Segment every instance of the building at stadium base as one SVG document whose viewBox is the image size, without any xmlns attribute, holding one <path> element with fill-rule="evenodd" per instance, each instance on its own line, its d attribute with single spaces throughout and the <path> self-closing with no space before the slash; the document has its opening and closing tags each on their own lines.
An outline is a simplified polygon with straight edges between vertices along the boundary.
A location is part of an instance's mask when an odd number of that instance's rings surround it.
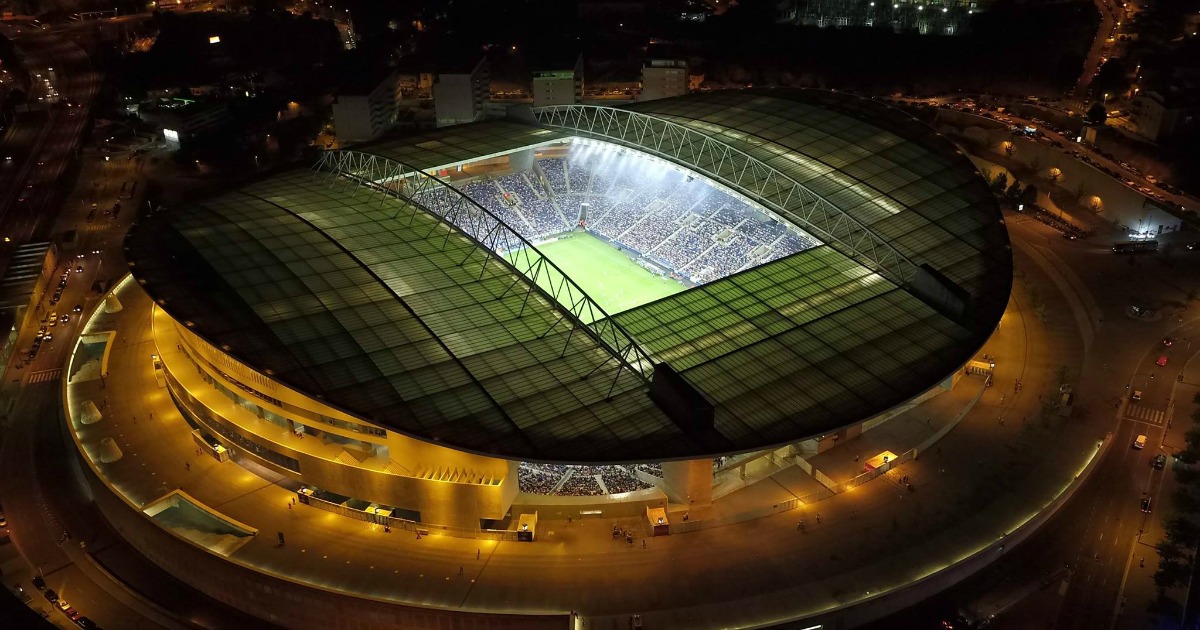
<svg viewBox="0 0 1200 630">
<path fill-rule="evenodd" d="M 616 108 L 571 105 L 510 111 L 510 119 L 485 121 L 324 154 L 315 168 L 282 172 L 220 195 L 139 220 L 125 241 L 131 273 L 155 303 L 152 319 L 158 362 L 166 386 L 203 447 L 255 463 L 304 485 L 305 497 L 410 521 L 470 529 L 535 526 L 538 506 L 625 516 L 709 504 L 719 475 L 741 475 L 757 457 L 789 462 L 871 428 L 908 404 L 947 388 L 998 324 L 1011 289 L 1011 251 L 998 206 L 973 166 L 953 145 L 919 122 L 879 102 L 825 91 L 747 91 L 700 94 Z"/>
</svg>

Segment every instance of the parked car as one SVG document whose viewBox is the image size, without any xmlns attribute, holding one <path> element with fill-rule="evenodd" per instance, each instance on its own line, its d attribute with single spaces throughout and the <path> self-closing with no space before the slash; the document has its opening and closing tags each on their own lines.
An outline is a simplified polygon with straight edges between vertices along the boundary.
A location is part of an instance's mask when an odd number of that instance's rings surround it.
<svg viewBox="0 0 1200 630">
<path fill-rule="evenodd" d="M 1153 468 L 1160 470 L 1164 469 L 1166 461 L 1165 455 L 1159 453 L 1154 459 L 1152 463 Z"/>
<path fill-rule="evenodd" d="M 1144 513 L 1150 513 L 1152 510 L 1151 505 L 1153 500 L 1149 497 L 1146 497 L 1141 500 L 1141 511 Z"/>
</svg>

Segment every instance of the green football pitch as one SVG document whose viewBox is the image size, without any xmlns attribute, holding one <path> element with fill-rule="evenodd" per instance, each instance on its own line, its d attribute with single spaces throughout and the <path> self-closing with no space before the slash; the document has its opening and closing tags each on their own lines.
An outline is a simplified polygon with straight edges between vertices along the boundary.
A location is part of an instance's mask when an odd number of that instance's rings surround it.
<svg viewBox="0 0 1200 630">
<path fill-rule="evenodd" d="M 585 232 L 573 232 L 558 240 L 536 246 L 539 250 L 568 276 L 610 315 L 621 312 L 684 290 L 686 286 L 678 281 L 655 274 L 641 267 L 628 256 L 599 238 Z"/>
</svg>

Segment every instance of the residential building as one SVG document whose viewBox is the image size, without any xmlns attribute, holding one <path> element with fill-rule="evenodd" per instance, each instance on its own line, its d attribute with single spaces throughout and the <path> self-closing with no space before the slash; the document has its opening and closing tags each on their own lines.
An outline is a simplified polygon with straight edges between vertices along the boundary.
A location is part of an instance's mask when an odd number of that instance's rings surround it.
<svg viewBox="0 0 1200 630">
<path fill-rule="evenodd" d="M 688 65 L 686 61 L 681 59 L 648 59 L 644 62 L 641 72 L 642 89 L 638 100 L 645 101 L 680 96 L 688 93 Z"/>
<path fill-rule="evenodd" d="M 140 118 L 156 126 L 165 139 L 169 148 L 177 149 L 182 145 L 214 130 L 228 122 L 229 118 L 229 106 L 227 102 L 214 100 L 195 100 L 175 97 L 142 104 L 137 111 Z"/>
<path fill-rule="evenodd" d="M 555 64 L 545 64 L 542 70 L 533 70 L 533 103 L 534 107 L 577 104 L 582 100 L 584 85 L 582 55 L 574 54 L 571 61 Z"/>
<path fill-rule="evenodd" d="M 360 142 L 377 138 L 392 127 L 397 115 L 398 87 L 397 74 L 390 69 L 382 69 L 352 79 L 342 86 L 333 105 L 334 122 L 339 142 L 343 144 Z"/>
<path fill-rule="evenodd" d="M 481 56 L 461 63 L 442 63 L 433 86 L 434 105 L 438 127 L 474 122 L 483 118 L 489 95 L 490 76 L 486 57 Z"/>
<path fill-rule="evenodd" d="M 1135 126 L 1136 133 L 1150 141 L 1157 142 L 1181 132 L 1185 126 L 1192 125 L 1198 109 L 1193 101 L 1190 107 L 1187 99 L 1170 93 L 1165 95 L 1155 91 L 1143 91 L 1133 98 L 1130 105 L 1130 117 Z"/>
</svg>

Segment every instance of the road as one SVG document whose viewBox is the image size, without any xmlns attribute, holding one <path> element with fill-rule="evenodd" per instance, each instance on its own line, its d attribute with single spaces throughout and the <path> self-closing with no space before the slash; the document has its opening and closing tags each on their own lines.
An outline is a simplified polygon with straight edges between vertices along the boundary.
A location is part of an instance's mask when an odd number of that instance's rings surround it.
<svg viewBox="0 0 1200 630">
<path fill-rule="evenodd" d="M 1101 21 L 1084 61 L 1083 69 L 1074 87 L 1074 94 L 1078 99 L 1086 96 L 1091 83 L 1103 62 L 1107 60 L 1112 43 L 1115 37 L 1121 9 L 1118 3 L 1114 0 L 1093 0 L 1101 16 Z"/>
<path fill-rule="evenodd" d="M 37 110 L 17 117 L 5 142 L 6 154 L 10 143 L 14 148 L 11 161 L 5 160 L 2 169 L 5 195 L 0 198 L 0 234 L 13 243 L 47 239 L 55 214 L 59 177 L 67 172 L 81 142 L 90 104 L 98 90 L 102 77 L 90 67 L 85 51 L 70 41 L 49 32 L 6 24 L 0 27 L 13 40 L 26 62 L 31 82 L 30 101 Z M 69 108 L 65 103 L 47 104 L 51 90 L 79 105 Z"/>
<path fill-rule="evenodd" d="M 993 628 L 1015 630 L 1032 628 L 1073 629 L 1149 627 L 1143 610 L 1153 590 L 1154 537 L 1161 532 L 1161 517 L 1169 512 L 1169 461 L 1165 472 L 1152 467 L 1156 454 L 1181 449 L 1184 426 L 1174 422 L 1172 437 L 1166 435 L 1175 413 L 1170 401 L 1179 370 L 1199 348 L 1188 342 L 1200 336 L 1200 323 L 1172 307 L 1162 309 L 1160 320 L 1136 320 L 1125 314 L 1133 299 L 1162 304 L 1186 303 L 1185 288 L 1197 285 L 1200 253 L 1190 251 L 1177 258 L 1118 257 L 1084 241 L 1065 241 L 1037 222 L 1008 221 L 1014 239 L 1037 244 L 1053 252 L 1092 294 L 1103 317 L 1075 392 L 1075 421 L 1093 423 L 1098 433 L 1112 431 L 1115 443 L 1093 474 L 1061 511 L 1036 535 L 995 564 L 946 593 L 872 627 L 885 628 L 903 622 L 915 628 L 933 628 L 962 611 L 971 619 L 998 612 Z M 1149 443 L 1141 450 L 1131 447 L 1136 435 L 1146 435 Z M 1151 514 L 1142 513 L 1141 499 L 1151 497 Z M 1177 338 L 1170 348 L 1162 343 L 1167 336 Z M 1141 401 L 1131 400 L 1133 390 L 1141 391 Z M 1156 364 L 1165 355 L 1167 367 Z M 1123 597 L 1131 603 L 1122 609 Z"/>
<path fill-rule="evenodd" d="M 63 363 L 80 316 L 99 298 L 96 281 L 123 271 L 119 240 L 133 214 L 132 208 L 114 216 L 104 214 L 120 199 L 129 208 L 139 200 L 125 197 L 140 174 L 141 159 L 83 163 L 82 183 L 72 193 L 73 171 L 91 103 L 102 78 L 90 68 L 85 50 L 51 32 L 6 24 L 0 27 L 14 39 L 35 81 L 32 100 L 57 93 L 80 106 L 50 105 L 19 116 L 4 138 L 5 160 L 0 167 L 0 181 L 8 194 L 0 197 L 0 225 L 8 247 L 33 240 L 44 240 L 72 229 L 78 232 L 77 246 L 60 249 L 58 267 L 50 276 L 51 289 L 35 307 L 35 323 L 20 332 L 12 342 L 17 348 L 4 372 L 3 399 L 11 404 L 0 443 L 0 491 L 9 525 L 6 532 L 27 568 L 13 571 L 20 563 L 7 562 L 6 583 L 21 584 L 33 598 L 30 605 L 50 612 L 50 620 L 65 628 L 71 622 L 42 598 L 29 581 L 37 573 L 79 612 L 108 628 L 210 627 L 249 621 L 238 613 L 193 592 L 140 557 L 109 529 L 90 505 L 88 491 L 72 466 L 77 462 L 64 437 L 58 408 Z M 183 624 L 142 597 L 168 603 L 190 622 Z M 112 575 L 141 576 L 136 592 L 117 581 Z M 30 350 L 41 325 L 50 336 L 32 357 Z M 52 301 L 53 288 L 65 272 L 66 283 L 60 300 Z M 94 203 L 97 211 L 91 221 L 86 218 Z"/>
</svg>

